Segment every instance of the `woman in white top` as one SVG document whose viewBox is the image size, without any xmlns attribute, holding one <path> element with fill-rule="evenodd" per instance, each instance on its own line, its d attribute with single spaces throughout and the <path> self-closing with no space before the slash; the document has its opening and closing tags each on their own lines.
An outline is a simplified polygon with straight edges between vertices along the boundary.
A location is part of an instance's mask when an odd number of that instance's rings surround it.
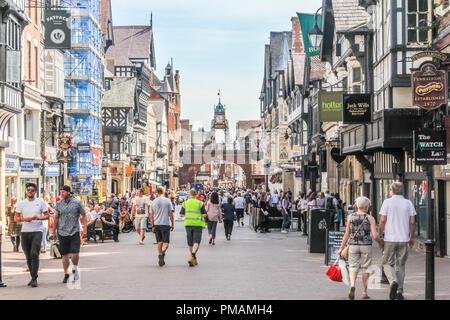
<svg viewBox="0 0 450 320">
<path fill-rule="evenodd" d="M 316 193 L 313 192 L 310 196 L 310 199 L 307 205 L 308 209 L 309 210 L 318 208 L 316 200 Z"/>
</svg>

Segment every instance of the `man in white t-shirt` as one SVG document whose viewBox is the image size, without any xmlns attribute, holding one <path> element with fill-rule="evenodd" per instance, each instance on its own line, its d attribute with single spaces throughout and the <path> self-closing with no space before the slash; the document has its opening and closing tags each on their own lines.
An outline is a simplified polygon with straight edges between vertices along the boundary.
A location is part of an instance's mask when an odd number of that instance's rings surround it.
<svg viewBox="0 0 450 320">
<path fill-rule="evenodd" d="M 384 201 L 380 211 L 381 219 L 380 217 L 379 234 L 384 234 L 383 267 L 390 284 L 390 291 L 389 298 L 392 300 L 403 300 L 403 286 L 405 274 L 405 266 L 408 255 L 408 242 L 411 249 L 414 244 L 415 222 L 416 211 L 411 201 L 403 197 L 404 189 L 403 184 L 399 182 L 395 182 L 390 185 L 390 190 L 392 197 Z"/>
<path fill-rule="evenodd" d="M 237 220 L 238 226 L 242 225 L 242 228 L 244 225 L 244 216 L 245 200 L 242 196 L 241 198 L 241 194 L 239 191 L 236 198 L 234 198 L 233 203 L 235 205 Z"/>
<path fill-rule="evenodd" d="M 28 284 L 28 286 L 35 287 L 39 286 L 37 282 L 39 265 L 39 256 L 43 232 L 43 221 L 49 219 L 48 207 L 44 201 L 35 197 L 37 189 L 37 185 L 33 183 L 27 183 L 26 188 L 27 198 L 23 200 L 19 201 L 15 210 L 15 222 L 22 222 L 21 237 L 22 248 L 26 257 L 28 268 L 31 276 L 31 280 Z"/>
<path fill-rule="evenodd" d="M 138 189 L 137 194 L 132 203 L 131 219 L 134 220 L 136 230 L 140 237 L 139 245 L 143 245 L 144 243 L 145 235 L 145 231 L 147 227 L 147 220 L 149 215 L 150 199 L 144 195 L 144 189 Z"/>
</svg>

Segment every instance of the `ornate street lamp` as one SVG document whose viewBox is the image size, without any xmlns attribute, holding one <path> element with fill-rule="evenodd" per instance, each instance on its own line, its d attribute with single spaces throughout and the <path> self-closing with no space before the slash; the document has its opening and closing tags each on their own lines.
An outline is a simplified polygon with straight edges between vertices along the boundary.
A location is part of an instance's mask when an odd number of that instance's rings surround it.
<svg viewBox="0 0 450 320">
<path fill-rule="evenodd" d="M 316 48 L 320 47 L 323 39 L 323 33 L 319 27 L 317 22 L 318 12 L 324 7 L 322 7 L 318 9 L 315 14 L 315 21 L 313 29 L 310 30 L 308 34 L 308 37 L 312 47 Z"/>
</svg>

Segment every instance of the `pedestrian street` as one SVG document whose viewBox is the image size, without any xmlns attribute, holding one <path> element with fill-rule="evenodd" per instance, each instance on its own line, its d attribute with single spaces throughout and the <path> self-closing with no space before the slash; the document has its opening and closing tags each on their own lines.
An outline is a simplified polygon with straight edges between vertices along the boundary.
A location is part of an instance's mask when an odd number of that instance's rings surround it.
<svg viewBox="0 0 450 320">
<path fill-rule="evenodd" d="M 324 263 L 324 255 L 308 253 L 307 238 L 299 232 L 290 232 L 284 235 L 277 231 L 263 234 L 255 232 L 248 227 L 248 215 L 244 227 L 234 227 L 231 242 L 225 239 L 223 224 L 218 224 L 216 246 L 209 245 L 207 231 L 203 230 L 203 238 L 197 255 L 199 264 L 191 269 L 187 263 L 189 255 L 186 243 L 186 235 L 182 221 L 176 221 L 174 230 L 171 234 L 171 242 L 166 257 L 166 266 L 158 267 L 157 251 L 153 235 L 148 233 L 145 240 L 145 245 L 138 245 L 138 237 L 136 233 L 120 234 L 118 244 L 109 239 L 103 243 L 90 241 L 88 245 L 81 248 L 79 268 L 80 272 L 80 281 L 76 283 L 62 284 L 63 275 L 61 260 L 51 258 L 48 253 L 40 255 L 39 288 L 28 288 L 29 275 L 23 253 L 13 253 L 8 238 L 3 245 L 3 281 L 7 284 L 7 288 L 0 288 L 0 296 L 4 299 L 47 299 L 51 300 L 92 299 L 119 299 L 184 300 L 188 299 L 201 300 L 260 300 L 264 299 L 275 300 L 347 300 L 348 288 L 342 283 L 331 282 L 325 274 L 328 268 Z M 405 299 L 423 299 L 425 282 L 425 255 L 411 250 L 406 268 L 405 291 Z M 436 299 L 450 299 L 450 259 L 436 259 Z M 388 285 L 381 284 L 381 288 L 376 290 L 369 289 L 369 294 L 373 300 L 388 299 Z M 381 252 L 374 246 L 374 263 L 379 265 L 381 261 Z M 358 278 L 356 290 L 356 300 L 361 298 L 361 283 Z"/>
</svg>

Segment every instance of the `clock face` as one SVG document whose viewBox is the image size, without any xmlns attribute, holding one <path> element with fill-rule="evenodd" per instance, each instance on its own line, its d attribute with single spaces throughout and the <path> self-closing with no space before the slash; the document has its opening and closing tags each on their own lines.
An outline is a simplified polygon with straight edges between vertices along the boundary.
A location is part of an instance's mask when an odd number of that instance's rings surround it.
<svg viewBox="0 0 450 320">
<path fill-rule="evenodd" d="M 223 124 L 225 120 L 225 117 L 222 115 L 217 115 L 216 118 L 216 123 L 221 124 Z"/>
</svg>

